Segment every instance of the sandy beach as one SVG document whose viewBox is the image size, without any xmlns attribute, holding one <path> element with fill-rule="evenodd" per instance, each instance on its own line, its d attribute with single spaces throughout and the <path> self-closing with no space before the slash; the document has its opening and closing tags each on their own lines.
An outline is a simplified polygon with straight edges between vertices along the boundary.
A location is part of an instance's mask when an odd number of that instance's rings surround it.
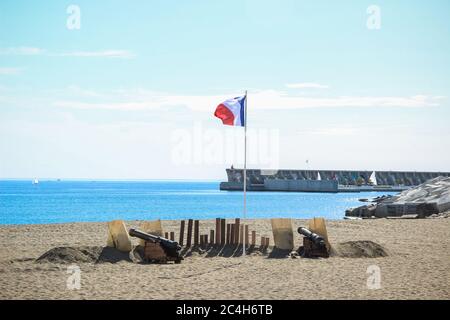
<svg viewBox="0 0 450 320">
<path fill-rule="evenodd" d="M 332 245 L 351 240 L 371 240 L 383 246 L 389 254 L 385 257 L 371 258 L 349 258 L 336 255 L 326 259 L 286 258 L 270 258 L 270 251 L 266 254 L 255 254 L 245 257 L 210 257 L 197 253 L 188 256 L 181 264 L 153 265 L 136 264 L 129 261 L 94 263 L 76 263 L 81 271 L 81 288 L 77 290 L 68 290 L 66 283 L 68 276 L 67 269 L 71 264 L 44 262 L 37 263 L 35 259 L 54 247 L 104 246 L 106 242 L 107 223 L 68 223 L 64 224 L 0 226 L 0 299 L 7 299 L 450 299 L 450 219 L 393 220 L 380 218 L 379 220 L 327 221 L 328 234 Z M 369 289 L 367 285 L 367 267 L 377 265 L 381 271 L 381 289 Z M 249 220 L 250 229 L 257 230 L 258 237 L 262 235 L 270 236 L 273 245 L 270 220 Z M 179 232 L 179 221 L 163 221 L 165 231 Z M 214 220 L 200 222 L 201 233 L 213 228 Z M 294 227 L 306 225 L 306 220 L 293 220 Z M 139 227 L 138 221 L 127 221 L 127 227 Z M 295 232 L 296 249 L 300 244 L 301 237 Z"/>
</svg>

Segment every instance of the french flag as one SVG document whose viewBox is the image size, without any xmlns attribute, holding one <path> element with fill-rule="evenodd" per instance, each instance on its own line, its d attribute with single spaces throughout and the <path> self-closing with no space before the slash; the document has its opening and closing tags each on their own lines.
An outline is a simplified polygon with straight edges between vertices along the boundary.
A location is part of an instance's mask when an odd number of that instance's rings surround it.
<svg viewBox="0 0 450 320">
<path fill-rule="evenodd" d="M 221 119 L 224 125 L 236 126 L 240 126 L 244 127 L 246 119 L 245 118 L 246 96 L 247 95 L 230 99 L 229 99 L 218 105 L 216 109 L 214 114 L 217 118 Z"/>
</svg>

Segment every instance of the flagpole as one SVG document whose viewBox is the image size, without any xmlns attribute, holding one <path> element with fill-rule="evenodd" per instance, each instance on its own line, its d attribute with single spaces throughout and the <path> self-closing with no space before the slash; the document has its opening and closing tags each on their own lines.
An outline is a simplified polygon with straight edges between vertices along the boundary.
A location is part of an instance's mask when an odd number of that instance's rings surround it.
<svg viewBox="0 0 450 320">
<path fill-rule="evenodd" d="M 244 234 L 245 234 L 245 228 L 247 208 L 246 200 L 247 184 L 247 151 L 247 90 L 245 91 L 244 122 L 244 172 L 243 193 L 244 198 L 243 215 L 244 222 L 243 226 L 244 230 L 243 234 L 244 235 L 243 239 L 242 244 L 243 242 L 243 256 L 247 255 L 246 254 L 246 245 L 245 240 L 246 236 Z M 239 230 L 236 231 L 239 232 Z"/>
</svg>

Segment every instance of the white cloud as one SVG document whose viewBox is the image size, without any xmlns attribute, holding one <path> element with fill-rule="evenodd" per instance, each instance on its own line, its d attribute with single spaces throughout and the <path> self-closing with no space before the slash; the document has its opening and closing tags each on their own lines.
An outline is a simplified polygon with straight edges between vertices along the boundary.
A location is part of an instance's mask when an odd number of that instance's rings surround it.
<svg viewBox="0 0 450 320">
<path fill-rule="evenodd" d="M 342 96 L 322 98 L 320 97 L 303 97 L 289 95 L 283 92 L 272 90 L 257 92 L 252 99 L 259 108 L 270 109 L 290 109 L 315 108 L 354 107 L 430 107 L 439 105 L 438 99 L 434 97 L 421 95 L 409 96 Z"/>
<path fill-rule="evenodd" d="M 256 110 L 272 110 L 314 108 L 343 108 L 347 107 L 370 108 L 386 108 L 390 107 L 407 108 L 419 108 L 439 106 L 442 98 L 422 95 L 408 96 L 342 96 L 321 98 L 319 97 L 309 97 L 290 95 L 282 91 L 270 90 L 249 92 L 249 108 Z M 212 109 L 222 101 L 232 96 L 238 95 L 238 93 L 231 93 L 227 95 L 175 95 L 163 93 L 157 93 L 143 90 L 133 91 L 133 95 L 124 91 L 109 95 L 109 102 L 100 101 L 100 102 L 68 100 L 54 102 L 54 106 L 85 109 L 142 110 L 155 109 L 169 107 L 182 107 L 197 111 L 211 112 Z"/>
<path fill-rule="evenodd" d="M 60 56 L 85 57 L 95 57 L 116 58 L 122 58 L 129 59 L 135 57 L 135 56 L 136 55 L 129 51 L 125 50 L 107 50 L 103 51 L 79 51 L 56 54 L 53 55 Z"/>
<path fill-rule="evenodd" d="M 41 54 L 45 52 L 43 49 L 35 47 L 30 47 L 22 46 L 20 47 L 16 47 L 0 48 L 0 54 L 7 55 L 37 55 Z"/>
<path fill-rule="evenodd" d="M 16 75 L 20 73 L 22 69 L 18 68 L 4 67 L 0 67 L 0 75 Z"/>
<path fill-rule="evenodd" d="M 43 49 L 35 47 L 30 47 L 23 46 L 19 47 L 0 48 L 0 55 L 42 55 L 44 54 L 48 56 L 61 56 L 84 57 L 93 57 L 116 58 L 127 58 L 127 59 L 135 57 L 135 54 L 127 50 L 114 50 L 92 51 L 79 51 L 67 52 L 59 53 L 49 52 Z"/>
<path fill-rule="evenodd" d="M 325 89 L 329 88 L 329 86 L 316 83 L 312 83 L 308 82 L 306 83 L 296 83 L 286 84 L 287 89 L 288 88 L 295 89 Z"/>
<path fill-rule="evenodd" d="M 74 101 L 58 101 L 53 104 L 58 107 L 62 107 L 80 109 L 97 109 L 120 110 L 145 110 L 157 108 L 160 106 L 151 102 L 134 102 L 112 103 L 93 103 Z"/>
<path fill-rule="evenodd" d="M 360 128 L 350 127 L 329 127 L 325 128 L 320 128 L 302 131 L 299 132 L 299 135 L 311 135 L 330 136 L 342 136 L 353 135 L 361 131 Z"/>
<path fill-rule="evenodd" d="M 83 88 L 80 87 L 75 85 L 70 85 L 64 90 L 64 94 L 66 94 L 68 90 L 69 94 L 74 94 L 78 96 L 93 98 L 106 98 L 109 96 L 106 94 L 100 93 L 96 91 Z"/>
</svg>

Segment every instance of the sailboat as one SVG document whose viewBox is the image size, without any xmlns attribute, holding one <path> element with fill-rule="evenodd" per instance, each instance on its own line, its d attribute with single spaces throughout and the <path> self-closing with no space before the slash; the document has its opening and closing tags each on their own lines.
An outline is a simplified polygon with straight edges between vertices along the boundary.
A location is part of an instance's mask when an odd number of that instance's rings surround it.
<svg viewBox="0 0 450 320">
<path fill-rule="evenodd" d="M 38 179 L 35 178 L 32 183 L 34 184 L 32 185 L 35 185 L 39 183 Z"/>
<path fill-rule="evenodd" d="M 376 174 L 374 170 L 369 179 L 373 184 L 373 185 L 377 185 Z"/>
<path fill-rule="evenodd" d="M 319 171 L 318 173 L 317 180 L 321 181 L 319 180 L 321 180 L 321 176 Z"/>
</svg>

